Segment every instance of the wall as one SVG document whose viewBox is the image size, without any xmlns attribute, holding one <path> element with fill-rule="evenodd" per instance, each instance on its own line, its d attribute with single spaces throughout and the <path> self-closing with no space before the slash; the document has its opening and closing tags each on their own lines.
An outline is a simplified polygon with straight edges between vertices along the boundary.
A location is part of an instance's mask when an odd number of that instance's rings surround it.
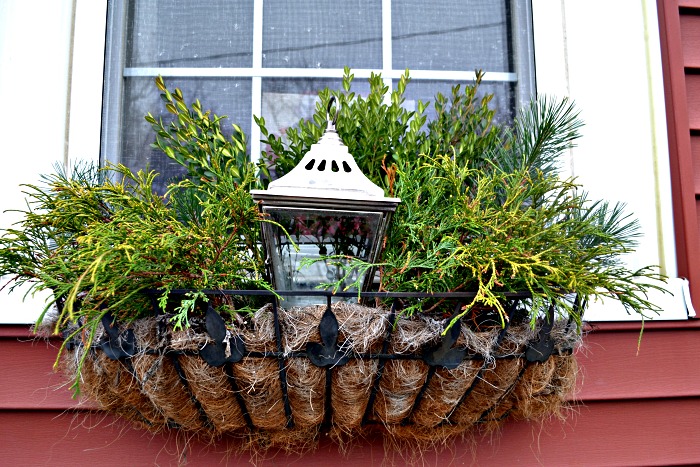
<svg viewBox="0 0 700 467">
<path fill-rule="evenodd" d="M 68 123 L 68 92 L 72 42 L 73 4 L 68 1 L 44 1 L 39 3 L 12 0 L 0 2 L 0 100 L 4 108 L 0 115 L 0 132 L 3 142 L 3 157 L 8 163 L 0 173 L 0 185 L 3 194 L 0 198 L 0 224 L 5 228 L 18 220 L 20 216 L 8 210 L 24 208 L 21 183 L 37 183 L 39 173 L 50 173 L 54 163 L 63 163 L 65 158 Z M 11 295 L 0 294 L 0 309 L 5 310 L 0 316 L 1 322 L 28 322 L 34 319 L 43 300 L 22 302 L 22 292 Z M 41 8 L 43 14 L 37 15 L 37 8 Z"/>
<path fill-rule="evenodd" d="M 501 432 L 471 441 L 457 442 L 440 451 L 427 451 L 421 460 L 427 465 L 477 465 L 481 466 L 524 465 L 697 465 L 700 461 L 700 449 L 696 441 L 695 429 L 700 413 L 700 380 L 695 357 L 700 351 L 699 327 L 667 323 L 647 326 L 638 352 L 639 326 L 634 324 L 605 325 L 586 338 L 586 348 L 578 355 L 581 366 L 579 402 L 573 406 L 565 422 L 554 420 L 541 423 L 508 422 Z M 174 433 L 155 435 L 129 428 L 127 424 L 111 417 L 76 407 L 59 377 L 51 373 L 57 342 L 30 341 L 24 327 L 0 326 L 0 366 L 3 370 L 3 383 L 0 388 L 0 455 L 18 465 L 73 465 L 98 463 L 106 467 L 113 465 L 176 465 L 180 463 L 195 465 L 248 465 L 252 462 L 262 466 L 285 465 L 323 466 L 380 465 L 385 461 L 403 465 L 402 459 L 386 455 L 380 439 L 375 436 L 361 441 L 343 456 L 332 443 L 322 442 L 318 451 L 302 456 L 270 453 L 268 459 L 235 452 L 236 440 L 225 439 L 212 446 L 179 437 Z"/>
<path fill-rule="evenodd" d="M 422 458 L 427 465 L 643 465 L 700 464 L 700 452 L 694 431 L 700 414 L 700 373 L 696 371 L 700 340 L 698 321 L 647 323 L 638 349 L 639 323 L 600 324 L 586 339 L 586 348 L 579 354 L 582 370 L 578 401 L 566 422 L 549 421 L 541 425 L 509 422 L 500 433 L 474 442 L 460 442 L 439 453 L 431 451 Z M 0 454 L 8 463 L 22 465 L 71 465 L 93 463 L 104 465 L 173 465 L 189 462 L 194 465 L 247 464 L 255 460 L 260 465 L 379 465 L 386 458 L 382 445 L 375 437 L 359 444 L 345 457 L 325 442 L 317 452 L 303 457 L 282 455 L 266 460 L 226 451 L 234 445 L 228 439 L 214 446 L 205 446 L 194 440 L 183 440 L 175 434 L 150 435 L 130 428 L 109 416 L 91 412 L 89 404 L 76 406 L 60 377 L 51 372 L 58 342 L 32 341 L 25 326 L 0 325 L 0 367 L 2 371 L 0 398 Z M 0 100 L 13 111 L 0 113 L 0 127 L 7 144 L 5 152 L 24 162 L 0 174 L 2 186 L 14 186 L 20 181 L 34 180 L 34 173 L 49 170 L 51 162 L 66 158 L 67 68 L 70 33 L 74 4 L 68 1 L 43 3 L 42 15 L 34 15 L 37 5 L 17 0 L 0 2 Z M 617 64 L 611 59 L 600 72 L 595 62 L 572 64 L 563 51 L 584 48 L 587 35 L 599 34 L 604 38 L 597 48 L 616 37 L 614 20 L 630 12 L 608 2 L 582 10 L 573 2 L 546 2 L 564 23 L 556 32 L 560 37 L 552 42 L 569 48 L 550 52 L 570 67 L 551 72 L 566 75 L 575 67 L 591 70 L 590 80 L 569 81 L 569 91 L 585 109 L 600 108 L 595 102 L 603 98 L 597 89 L 623 93 L 601 131 L 626 134 L 625 145 L 648 137 L 652 125 L 647 114 L 644 129 L 616 127 L 620 120 L 640 113 L 636 106 L 643 91 L 627 94 L 624 79 L 606 89 L 606 84 L 621 76 L 609 70 Z M 696 37 L 694 10 L 679 11 L 676 3 L 659 1 L 660 10 L 684 25 L 683 37 Z M 695 113 L 694 72 L 688 73 L 687 107 Z M 633 10 L 633 18 L 652 24 L 656 17 L 648 17 L 649 2 L 641 2 L 643 10 Z M 3 318 L 19 316 L 17 303 L 2 302 Z M 597 15 L 609 14 L 596 23 L 571 24 L 592 11 Z M 19 36 L 27 40 L 22 54 L 8 44 Z M 603 184 L 612 185 L 623 179 L 617 171 Z M 640 43 L 634 41 L 615 51 L 620 54 Z M 660 105 L 646 94 L 644 107 Z M 696 143 L 699 127 L 685 135 Z M 661 137 L 656 136 L 657 155 L 663 151 Z M 576 171 L 581 165 L 573 154 L 571 162 Z M 600 163 L 594 164 L 589 176 L 595 177 Z M 695 8 L 696 2 L 685 0 L 682 5 Z M 627 9 L 641 4 L 626 1 Z M 654 206 L 652 217 L 657 220 L 659 213 Z M 52 92 L 41 92 L 47 86 Z"/>
</svg>

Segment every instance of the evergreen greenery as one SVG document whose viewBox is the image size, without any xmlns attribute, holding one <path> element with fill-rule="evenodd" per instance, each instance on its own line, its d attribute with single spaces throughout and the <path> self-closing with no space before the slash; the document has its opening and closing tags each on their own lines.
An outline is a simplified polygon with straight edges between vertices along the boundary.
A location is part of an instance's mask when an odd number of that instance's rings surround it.
<svg viewBox="0 0 700 467">
<path fill-rule="evenodd" d="M 630 272 L 622 262 L 622 255 L 633 251 L 640 231 L 637 222 L 624 213 L 624 205 L 590 200 L 573 179 L 560 179 L 557 166 L 562 152 L 574 144 L 582 124 L 572 103 L 565 99 L 558 101 L 542 98 L 521 111 L 511 126 L 500 127 L 494 123 L 494 112 L 489 106 L 492 95 L 479 96 L 479 85 L 484 75 L 478 72 L 473 86 L 455 86 L 450 97 L 439 94 L 435 96 L 435 118 L 427 122 L 425 112 L 429 104 L 418 102 L 416 112 L 404 109 L 404 92 L 410 80 L 407 71 L 391 93 L 377 74 L 369 78 L 370 92 L 366 98 L 351 92 L 353 76 L 346 68 L 342 91 L 320 91 L 315 116 L 286 131 L 287 139 L 267 131 L 263 118 L 257 121 L 272 151 L 263 155 L 279 175 L 290 171 L 325 129 L 326 108 L 331 95 L 341 104 L 336 129 L 365 174 L 392 196 L 401 198 L 387 237 L 380 267 L 380 290 L 422 292 L 473 291 L 478 293 L 460 316 L 485 307 L 496 310 L 504 323 L 503 292 L 528 291 L 533 295 L 529 317 L 534 320 L 552 303 L 559 315 L 581 322 L 580 307 L 574 307 L 573 294 L 582 302 L 594 297 L 610 297 L 620 300 L 629 311 L 649 316 L 658 310 L 646 298 L 646 290 L 659 288 L 661 278 L 654 266 Z M 409 305 L 405 313 L 434 308 L 431 302 Z"/>
<path fill-rule="evenodd" d="M 407 71 L 391 92 L 378 74 L 369 78 L 370 92 L 365 98 L 352 92 L 353 75 L 346 69 L 341 91 L 321 90 L 315 115 L 279 136 L 267 130 L 264 117 L 255 117 L 269 150 L 257 166 L 247 161 L 245 136 L 236 124 L 231 138 L 224 137 L 221 127 L 224 118 L 203 111 L 198 100 L 188 107 L 180 90 L 169 91 L 160 77 L 155 81 L 173 121 L 167 124 L 149 114 L 145 117 L 155 132 L 154 146 L 186 169 L 185 177 L 170 182 L 166 193 L 155 193 L 152 183 L 158 175 L 147 171 L 134 172 L 125 166 L 77 167 L 70 174 L 58 170 L 37 185 L 26 185 L 28 203 L 23 220 L 0 237 L 0 273 L 13 276 L 10 287 L 29 282 L 34 290 L 50 289 L 60 308 L 56 332 L 69 327 L 89 345 L 102 317 L 109 313 L 126 323 L 152 313 L 146 289 L 162 290 L 161 306 L 171 314 L 175 326 L 186 326 L 202 294 L 194 294 L 173 307 L 168 298 L 172 289 L 270 289 L 260 244 L 260 223 L 264 221 L 248 191 L 290 171 L 321 135 L 326 125 L 326 107 L 332 95 L 338 100 L 337 131 L 366 175 L 391 195 L 402 199 L 388 234 L 380 266 L 382 291 L 475 291 L 478 295 L 463 313 L 485 306 L 503 316 L 502 299 L 506 291 L 530 291 L 532 296 L 530 316 L 533 320 L 552 302 L 560 314 L 581 320 L 570 299 L 574 293 L 584 300 L 597 296 L 616 297 L 631 311 L 645 315 L 655 310 L 644 294 L 660 278 L 652 267 L 630 272 L 621 261 L 621 255 L 633 251 L 639 226 L 624 213 L 623 206 L 588 200 L 575 180 L 559 178 L 556 160 L 578 137 L 581 124 L 570 101 L 537 100 L 519 114 L 512 126 L 496 126 L 489 95 L 479 96 L 480 72 L 474 85 L 454 88 L 451 96 L 437 95 L 434 102 L 435 119 L 427 120 L 428 103 L 418 102 L 416 112 L 405 109 L 404 92 L 410 81 Z M 227 304 L 234 315 L 255 304 L 241 299 Z M 426 309 L 428 302 L 407 307 L 408 313 Z"/>
<path fill-rule="evenodd" d="M 155 146 L 187 169 L 187 176 L 171 182 L 165 194 L 155 193 L 153 186 L 157 173 L 144 171 L 134 172 L 122 165 L 110 166 L 100 170 L 89 166 L 77 166 L 69 174 L 57 169 L 56 174 L 43 177 L 42 184 L 25 186 L 28 205 L 19 224 L 5 231 L 0 241 L 0 272 L 13 276 L 10 287 L 28 283 L 33 291 L 50 289 L 54 298 L 39 319 L 56 303 L 60 312 L 55 327 L 56 333 L 70 328 L 73 336 L 79 336 L 89 345 L 103 316 L 108 314 L 125 323 L 153 314 L 150 298 L 144 292 L 151 289 L 161 289 L 161 308 L 170 314 L 175 327 L 187 326 L 189 315 L 195 308 L 191 296 L 177 304 L 169 300 L 169 291 L 179 288 L 204 289 L 268 289 L 259 237 L 261 216 L 248 191 L 256 184 L 255 167 L 247 162 L 243 135 L 237 130 L 230 140 L 223 139 L 220 126 L 222 118 L 203 111 L 197 102 L 187 109 L 179 92 L 169 93 L 158 79 L 167 107 L 176 117 L 170 125 L 147 115 L 157 137 Z M 226 304 L 231 311 L 246 311 L 253 302 L 233 299 Z"/>
</svg>

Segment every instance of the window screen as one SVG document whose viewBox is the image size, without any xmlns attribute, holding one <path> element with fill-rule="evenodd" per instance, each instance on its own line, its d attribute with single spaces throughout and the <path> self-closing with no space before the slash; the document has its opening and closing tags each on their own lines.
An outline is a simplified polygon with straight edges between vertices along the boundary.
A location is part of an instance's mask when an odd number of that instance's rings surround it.
<svg viewBox="0 0 700 467">
<path fill-rule="evenodd" d="M 366 79 L 372 71 L 381 73 L 387 84 L 393 86 L 407 67 L 413 80 L 406 90 L 406 105 L 412 110 L 418 100 L 432 101 L 437 91 L 448 95 L 453 84 L 470 82 L 477 68 L 486 72 L 481 92 L 494 93 L 498 120 L 511 119 L 521 100 L 529 98 L 534 88 L 530 10 L 528 2 L 483 0 L 385 0 L 381 1 L 345 0 L 296 1 L 292 0 L 152 0 L 113 0 L 109 4 L 101 161 L 121 162 L 135 169 L 149 168 L 161 173 L 161 184 L 179 173 L 179 167 L 149 147 L 154 138 L 149 125 L 143 119 L 147 111 L 168 120 L 152 78 L 161 74 L 170 88 L 181 88 L 187 101 L 200 100 L 206 108 L 240 125 L 248 136 L 251 158 L 257 158 L 260 152 L 259 133 L 252 115 L 263 115 L 272 131 L 280 132 L 313 113 L 317 91 L 325 87 L 340 88 L 344 65 L 350 67 L 355 75 L 353 90 L 364 95 L 368 90 Z"/>
</svg>

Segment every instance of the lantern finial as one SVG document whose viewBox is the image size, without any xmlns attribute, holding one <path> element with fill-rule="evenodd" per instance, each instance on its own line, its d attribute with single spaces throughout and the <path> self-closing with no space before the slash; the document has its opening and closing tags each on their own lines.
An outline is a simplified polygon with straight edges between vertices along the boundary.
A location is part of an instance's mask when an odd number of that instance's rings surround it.
<svg viewBox="0 0 700 467">
<path fill-rule="evenodd" d="M 338 113 L 338 109 L 336 106 L 336 111 L 331 119 L 330 113 L 332 106 L 336 100 L 335 96 L 331 96 L 328 103 L 327 108 L 327 121 L 326 132 L 336 132 L 336 128 L 335 126 L 337 121 Z"/>
</svg>

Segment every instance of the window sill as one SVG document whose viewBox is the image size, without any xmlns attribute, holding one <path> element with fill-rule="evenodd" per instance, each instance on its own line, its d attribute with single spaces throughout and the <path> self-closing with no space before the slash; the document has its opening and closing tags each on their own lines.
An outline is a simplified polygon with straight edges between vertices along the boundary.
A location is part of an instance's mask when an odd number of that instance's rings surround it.
<svg viewBox="0 0 700 467">
<path fill-rule="evenodd" d="M 643 323 L 643 332 L 658 330 L 677 330 L 700 329 L 700 319 L 692 318 L 685 320 L 665 320 L 661 321 L 645 320 Z M 630 331 L 642 331 L 642 321 L 610 321 L 608 322 L 585 322 L 585 330 L 588 332 L 607 332 Z"/>
</svg>

